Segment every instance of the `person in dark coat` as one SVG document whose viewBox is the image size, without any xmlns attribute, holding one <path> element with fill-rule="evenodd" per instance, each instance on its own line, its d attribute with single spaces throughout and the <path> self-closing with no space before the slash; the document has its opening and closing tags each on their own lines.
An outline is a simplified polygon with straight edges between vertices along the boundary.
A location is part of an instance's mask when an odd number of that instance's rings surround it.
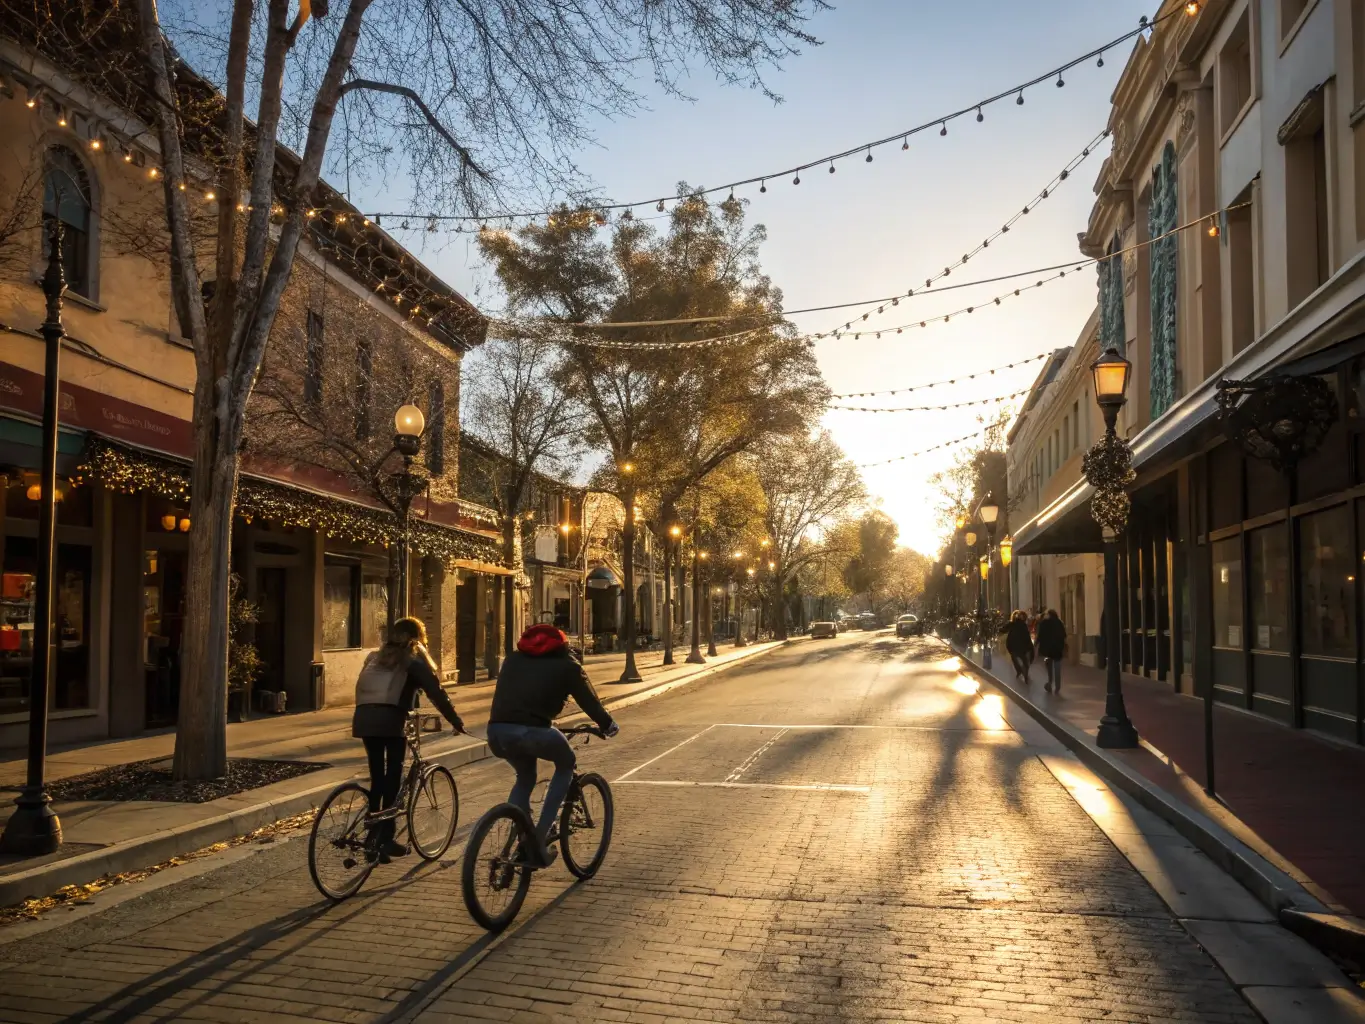
<svg viewBox="0 0 1365 1024">
<path fill-rule="evenodd" d="M 1047 670 L 1047 678 L 1046 691 L 1060 693 L 1061 683 L 1061 662 L 1065 655 L 1066 637 L 1066 628 L 1055 609 L 1048 609 L 1044 616 L 1040 619 L 1037 630 L 1037 652 L 1044 659 Z"/>
<path fill-rule="evenodd" d="M 1023 682 L 1027 682 L 1034 653 L 1034 644 L 1028 628 L 1026 613 L 1022 610 L 1014 610 L 1006 634 L 1006 649 L 1010 656 L 1018 678 Z"/>
<path fill-rule="evenodd" d="M 537 781 L 538 760 L 550 761 L 555 767 L 536 828 L 540 847 L 536 854 L 543 866 L 552 862 L 556 853 L 544 844 L 570 786 L 576 764 L 574 752 L 566 737 L 552 725 L 570 696 L 608 737 L 615 736 L 619 728 L 601 703 L 582 664 L 570 648 L 563 633 L 551 624 L 529 626 L 517 643 L 517 648 L 502 664 L 495 688 L 487 731 L 490 752 L 508 762 L 516 772 L 516 780 L 507 800 L 530 815 L 530 798 Z"/>
<path fill-rule="evenodd" d="M 364 742 L 370 773 L 369 807 L 371 814 L 393 806 L 401 789 L 406 745 L 404 729 L 408 713 L 417 707 L 420 691 L 459 733 L 464 731 L 463 723 L 438 680 L 434 664 L 426 648 L 427 634 L 422 620 L 404 617 L 390 626 L 388 642 L 367 657 L 357 684 L 357 702 L 353 718 L 352 735 Z M 368 851 L 382 863 L 388 863 L 390 857 L 407 855 L 408 847 L 395 841 L 396 818 L 381 822 L 368 839 Z M 379 690 L 375 680 L 383 681 Z"/>
</svg>

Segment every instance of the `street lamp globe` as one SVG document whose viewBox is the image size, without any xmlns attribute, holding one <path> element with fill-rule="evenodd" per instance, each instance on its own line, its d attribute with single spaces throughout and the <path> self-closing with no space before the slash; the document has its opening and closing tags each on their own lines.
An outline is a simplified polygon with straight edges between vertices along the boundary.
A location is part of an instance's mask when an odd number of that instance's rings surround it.
<svg viewBox="0 0 1365 1024">
<path fill-rule="evenodd" d="M 1124 403 L 1131 373 L 1132 364 L 1111 345 L 1096 360 L 1091 366 L 1096 402 L 1102 407 L 1121 407 Z"/>
<path fill-rule="evenodd" d="M 984 579 L 988 578 L 990 566 L 990 560 L 988 556 L 983 555 L 979 561 L 981 578 Z"/>
<path fill-rule="evenodd" d="M 675 539 L 680 538 L 683 532 L 681 526 L 677 525 L 670 526 L 670 535 Z"/>
<path fill-rule="evenodd" d="M 999 547 L 999 551 L 1002 565 L 1008 567 L 1012 560 L 1012 538 L 1008 535 L 1001 540 Z"/>
<path fill-rule="evenodd" d="M 954 569 L 951 563 L 944 563 L 944 570 L 945 576 L 951 578 L 954 574 Z"/>
<path fill-rule="evenodd" d="M 968 547 L 974 547 L 977 541 L 977 533 L 973 530 L 968 530 L 965 534 L 965 541 Z"/>
<path fill-rule="evenodd" d="M 394 420 L 395 432 L 399 437 L 420 437 L 425 427 L 425 421 L 423 413 L 415 404 L 405 404 L 397 410 Z"/>
<path fill-rule="evenodd" d="M 752 578 L 755 574 L 755 569 L 752 567 L 750 567 L 745 570 L 747 575 Z"/>
<path fill-rule="evenodd" d="M 978 510 L 982 522 L 992 528 L 998 519 L 1000 508 L 992 493 L 988 493 L 981 503 Z"/>
</svg>

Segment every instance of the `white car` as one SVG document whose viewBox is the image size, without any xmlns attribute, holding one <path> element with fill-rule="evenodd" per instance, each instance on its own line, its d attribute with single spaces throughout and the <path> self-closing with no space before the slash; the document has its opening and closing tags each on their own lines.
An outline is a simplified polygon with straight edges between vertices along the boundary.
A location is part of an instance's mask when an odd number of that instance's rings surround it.
<svg viewBox="0 0 1365 1024">
<path fill-rule="evenodd" d="M 810 630 L 810 635 L 812 639 L 825 638 L 832 638 L 836 637 L 838 630 L 837 624 L 832 621 L 819 621 L 811 623 Z"/>
</svg>

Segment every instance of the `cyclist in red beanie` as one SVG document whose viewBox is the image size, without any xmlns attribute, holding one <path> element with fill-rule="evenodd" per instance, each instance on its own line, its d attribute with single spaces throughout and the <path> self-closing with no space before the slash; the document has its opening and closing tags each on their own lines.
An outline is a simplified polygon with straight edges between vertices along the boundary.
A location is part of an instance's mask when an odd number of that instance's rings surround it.
<svg viewBox="0 0 1365 1024">
<path fill-rule="evenodd" d="M 551 624 L 536 624 L 527 628 L 517 643 L 517 650 L 506 658 L 498 675 L 487 732 L 490 751 L 513 766 L 517 778 L 507 800 L 530 814 L 530 797 L 537 780 L 537 760 L 549 760 L 555 767 L 536 829 L 539 842 L 536 853 L 543 867 L 553 862 L 557 852 L 544 844 L 572 781 L 576 760 L 570 743 L 553 724 L 570 696 L 610 738 L 620 729 L 602 705 L 583 666 L 572 655 L 564 634 Z"/>
</svg>

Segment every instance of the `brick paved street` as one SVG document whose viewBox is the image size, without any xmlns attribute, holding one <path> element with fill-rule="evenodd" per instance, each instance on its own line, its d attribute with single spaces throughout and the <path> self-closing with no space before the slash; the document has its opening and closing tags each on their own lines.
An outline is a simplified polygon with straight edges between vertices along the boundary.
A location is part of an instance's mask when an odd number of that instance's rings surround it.
<svg viewBox="0 0 1365 1024">
<path fill-rule="evenodd" d="M 599 877 L 576 887 L 561 865 L 537 876 L 516 926 L 492 941 L 468 920 L 458 890 L 459 839 L 444 863 L 405 861 L 377 869 L 360 895 L 336 907 L 320 900 L 307 875 L 306 843 L 296 838 L 246 850 L 123 902 L 43 930 L 28 924 L 0 933 L 1 1020 L 668 1021 L 1258 1021 L 1231 983 L 1027 745 L 929 642 L 901 643 L 881 634 L 807 643 L 621 712 L 621 738 L 588 746 L 580 758 L 615 782 L 617 833 Z M 481 764 L 459 773 L 465 825 L 502 796 L 511 775 L 501 764 Z"/>
</svg>

